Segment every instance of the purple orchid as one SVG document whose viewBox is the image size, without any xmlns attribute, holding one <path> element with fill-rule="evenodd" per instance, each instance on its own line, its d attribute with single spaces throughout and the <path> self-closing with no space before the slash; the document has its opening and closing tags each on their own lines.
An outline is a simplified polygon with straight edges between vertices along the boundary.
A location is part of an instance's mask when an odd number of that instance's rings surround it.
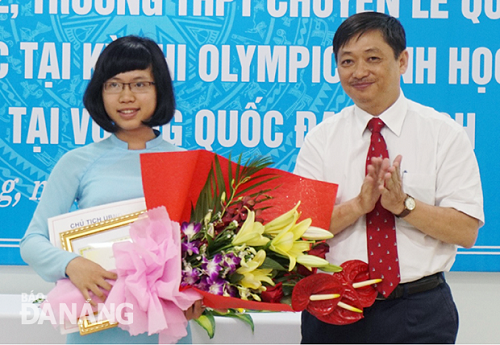
<svg viewBox="0 0 500 345">
<path fill-rule="evenodd" d="M 187 238 L 189 242 L 196 234 L 200 232 L 201 228 L 201 224 L 199 223 L 191 223 L 183 222 L 181 226 L 181 231 Z"/>
<path fill-rule="evenodd" d="M 199 254 L 199 251 L 200 241 L 196 241 L 190 242 L 182 242 L 181 247 L 182 245 L 182 253 L 186 253 L 190 256 L 194 254 L 192 253 Z"/>
<path fill-rule="evenodd" d="M 223 295 L 225 289 L 224 289 L 228 282 L 220 278 L 216 278 L 215 280 L 210 282 L 211 283 L 209 287 L 208 292 L 218 295 Z"/>
<path fill-rule="evenodd" d="M 221 263 L 223 258 L 221 254 L 217 254 L 210 260 L 205 257 L 202 258 L 202 267 L 204 274 L 205 274 L 213 281 L 219 276 L 219 272 L 223 269 L 222 268 L 220 264 Z"/>
<path fill-rule="evenodd" d="M 225 291 L 227 291 L 227 288 L 230 287 L 227 281 L 218 277 L 212 280 L 210 277 L 205 276 L 201 279 L 200 283 L 196 286 L 201 290 L 209 292 L 216 295 L 225 295 Z"/>
<path fill-rule="evenodd" d="M 188 263 L 184 261 L 183 265 L 182 276 L 182 281 L 181 286 L 194 285 L 195 285 L 199 278 L 200 274 L 199 269 L 195 268 L 194 268 Z"/>
<path fill-rule="evenodd" d="M 234 267 L 234 269 L 240 264 L 241 260 L 241 258 L 240 258 L 233 253 L 232 252 L 227 254 L 224 257 L 224 266 L 233 269 Z"/>
<path fill-rule="evenodd" d="M 237 297 L 239 297 L 237 288 L 236 288 L 228 283 L 225 286 L 224 296 Z"/>
<path fill-rule="evenodd" d="M 231 252 L 232 253 L 225 254 L 223 258 L 223 262 L 220 264 L 222 265 L 224 269 L 222 273 L 219 275 L 223 278 L 225 278 L 229 275 L 235 272 L 237 268 L 238 268 L 241 261 L 241 258 L 240 258 L 233 253 Z"/>
</svg>

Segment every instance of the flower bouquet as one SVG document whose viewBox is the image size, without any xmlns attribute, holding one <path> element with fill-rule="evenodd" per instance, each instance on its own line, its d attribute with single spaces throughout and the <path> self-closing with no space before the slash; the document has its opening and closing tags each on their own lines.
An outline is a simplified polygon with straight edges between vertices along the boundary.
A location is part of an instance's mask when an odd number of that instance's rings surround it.
<svg viewBox="0 0 500 345">
<path fill-rule="evenodd" d="M 197 321 L 213 337 L 215 329 L 214 315 L 236 317 L 253 326 L 252 319 L 244 310 L 289 311 L 307 310 L 327 322 L 341 324 L 353 322 L 362 317 L 362 308 L 372 304 L 375 296 L 371 287 L 363 288 L 368 270 L 361 262 L 345 263 L 342 267 L 330 265 L 324 258 L 329 246 L 324 241 L 333 236 L 326 230 L 329 224 L 337 189 L 336 185 L 304 178 L 272 168 L 268 159 L 257 159 L 242 166 L 240 158 L 236 163 L 207 151 L 190 151 L 140 155 L 145 198 L 148 210 L 129 226 L 130 241 L 113 243 L 113 250 L 118 278 L 105 301 L 103 310 L 108 311 L 114 306 L 130 306 L 129 310 L 120 309 L 108 319 L 99 319 L 88 328 L 89 332 L 117 326 L 134 335 L 146 332 L 150 334 L 158 333 L 162 343 L 175 342 L 186 334 L 187 321 L 183 313 L 194 301 L 202 298 L 207 309 Z M 102 310 L 96 310 L 83 300 L 81 293 L 66 279 L 59 282 L 46 299 L 53 308 L 61 310 L 70 303 L 77 303 L 78 315 L 103 315 Z M 335 274 L 316 274 L 318 269 Z M 126 315 L 133 317 L 133 322 L 126 322 Z"/>
<path fill-rule="evenodd" d="M 182 219 L 182 289 L 193 288 L 204 297 L 204 305 L 209 307 L 198 321 L 212 337 L 215 325 L 213 315 L 237 317 L 251 324 L 251 318 L 246 314 L 234 311 L 243 309 L 277 311 L 292 311 L 291 298 L 293 287 L 303 278 L 315 272 L 318 267 L 328 272 L 341 271 L 340 267 L 331 265 L 323 258 L 328 247 L 323 241 L 334 236 L 323 228 L 328 228 L 336 192 L 336 185 L 306 179 L 279 170 L 268 168 L 270 161 L 265 158 L 241 164 L 241 158 L 235 163 L 206 151 L 196 151 L 188 153 L 149 154 L 141 156 L 141 163 L 147 208 L 165 205 L 174 220 L 176 216 Z M 179 180 L 178 170 L 170 177 L 170 170 L 161 169 L 163 159 L 170 168 L 177 160 L 181 169 L 197 172 L 196 183 L 185 183 L 187 190 L 182 190 L 174 180 Z M 200 166 L 210 167 L 205 176 L 196 165 L 205 160 Z M 181 174 L 184 180 L 190 173 Z M 170 189 L 175 188 L 175 197 Z M 219 313 L 218 309 L 229 309 Z"/>
</svg>

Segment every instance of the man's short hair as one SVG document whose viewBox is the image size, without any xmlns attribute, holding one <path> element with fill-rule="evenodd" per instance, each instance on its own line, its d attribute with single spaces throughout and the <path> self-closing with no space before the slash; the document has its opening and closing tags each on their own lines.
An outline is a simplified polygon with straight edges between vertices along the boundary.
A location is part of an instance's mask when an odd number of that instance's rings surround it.
<svg viewBox="0 0 500 345">
<path fill-rule="evenodd" d="M 405 31 L 399 20 L 389 15 L 377 12 L 363 12 L 348 17 L 338 28 L 334 36 L 333 43 L 333 49 L 335 56 L 337 62 L 338 60 L 338 53 L 340 49 L 348 43 L 351 39 L 356 38 L 370 31 L 376 30 L 381 32 L 385 41 L 393 50 L 396 60 L 406 48 L 406 38 Z"/>
<path fill-rule="evenodd" d="M 83 104 L 95 122 L 106 131 L 115 132 L 119 129 L 105 111 L 102 95 L 102 90 L 104 82 L 121 73 L 137 70 L 144 70 L 151 67 L 157 94 L 157 102 L 154 114 L 144 124 L 150 127 L 165 125 L 171 120 L 175 112 L 175 101 L 171 77 L 164 55 L 157 43 L 148 38 L 133 36 L 125 36 L 114 41 L 105 48 L 99 57 L 92 77 L 83 96 Z"/>
</svg>

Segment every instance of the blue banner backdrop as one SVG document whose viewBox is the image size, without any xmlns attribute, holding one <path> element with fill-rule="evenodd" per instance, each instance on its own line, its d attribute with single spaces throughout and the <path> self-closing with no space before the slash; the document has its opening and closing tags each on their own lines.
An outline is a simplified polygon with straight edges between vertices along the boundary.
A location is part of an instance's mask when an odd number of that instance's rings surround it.
<svg viewBox="0 0 500 345">
<path fill-rule="evenodd" d="M 94 63 L 105 45 L 118 37 L 130 34 L 147 36 L 157 41 L 164 52 L 173 74 L 178 110 L 172 123 L 161 128 L 164 138 L 187 149 L 205 148 L 225 156 L 243 153 L 245 158 L 256 155 L 271 155 L 277 168 L 292 172 L 298 151 L 308 130 L 352 103 L 341 89 L 331 48 L 333 35 L 339 24 L 348 16 L 361 11 L 379 11 L 398 17 L 406 28 L 411 65 L 403 79 L 403 89 L 407 97 L 447 113 L 465 127 L 476 152 L 482 175 L 487 223 L 480 231 L 476 246 L 470 250 L 460 250 L 453 269 L 468 271 L 500 271 L 500 216 L 495 208 L 499 203 L 500 180 L 496 176 L 500 152 L 494 128 L 500 128 L 499 102 L 500 86 L 500 0 L 178 0 L 0 0 L 0 185 L 0 264 L 15 265 L 23 263 L 19 255 L 19 241 L 25 231 L 42 192 L 45 181 L 57 160 L 67 151 L 104 138 L 108 135 L 92 122 L 82 104 L 82 94 L 91 75 Z"/>
</svg>

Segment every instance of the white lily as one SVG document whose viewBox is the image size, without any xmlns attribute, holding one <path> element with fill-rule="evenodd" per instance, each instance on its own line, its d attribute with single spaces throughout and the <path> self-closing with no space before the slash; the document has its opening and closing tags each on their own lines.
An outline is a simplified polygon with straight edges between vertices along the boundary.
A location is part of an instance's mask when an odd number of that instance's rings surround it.
<svg viewBox="0 0 500 345">
<path fill-rule="evenodd" d="M 302 237 L 311 240 L 324 240 L 328 239 L 333 238 L 334 235 L 331 232 L 321 228 L 313 226 L 311 226 L 303 233 Z"/>
<path fill-rule="evenodd" d="M 324 267 L 330 264 L 327 260 L 326 260 L 317 256 L 311 255 L 300 255 L 302 256 L 297 256 L 296 261 L 301 264 L 309 268 L 314 267 Z"/>
</svg>

